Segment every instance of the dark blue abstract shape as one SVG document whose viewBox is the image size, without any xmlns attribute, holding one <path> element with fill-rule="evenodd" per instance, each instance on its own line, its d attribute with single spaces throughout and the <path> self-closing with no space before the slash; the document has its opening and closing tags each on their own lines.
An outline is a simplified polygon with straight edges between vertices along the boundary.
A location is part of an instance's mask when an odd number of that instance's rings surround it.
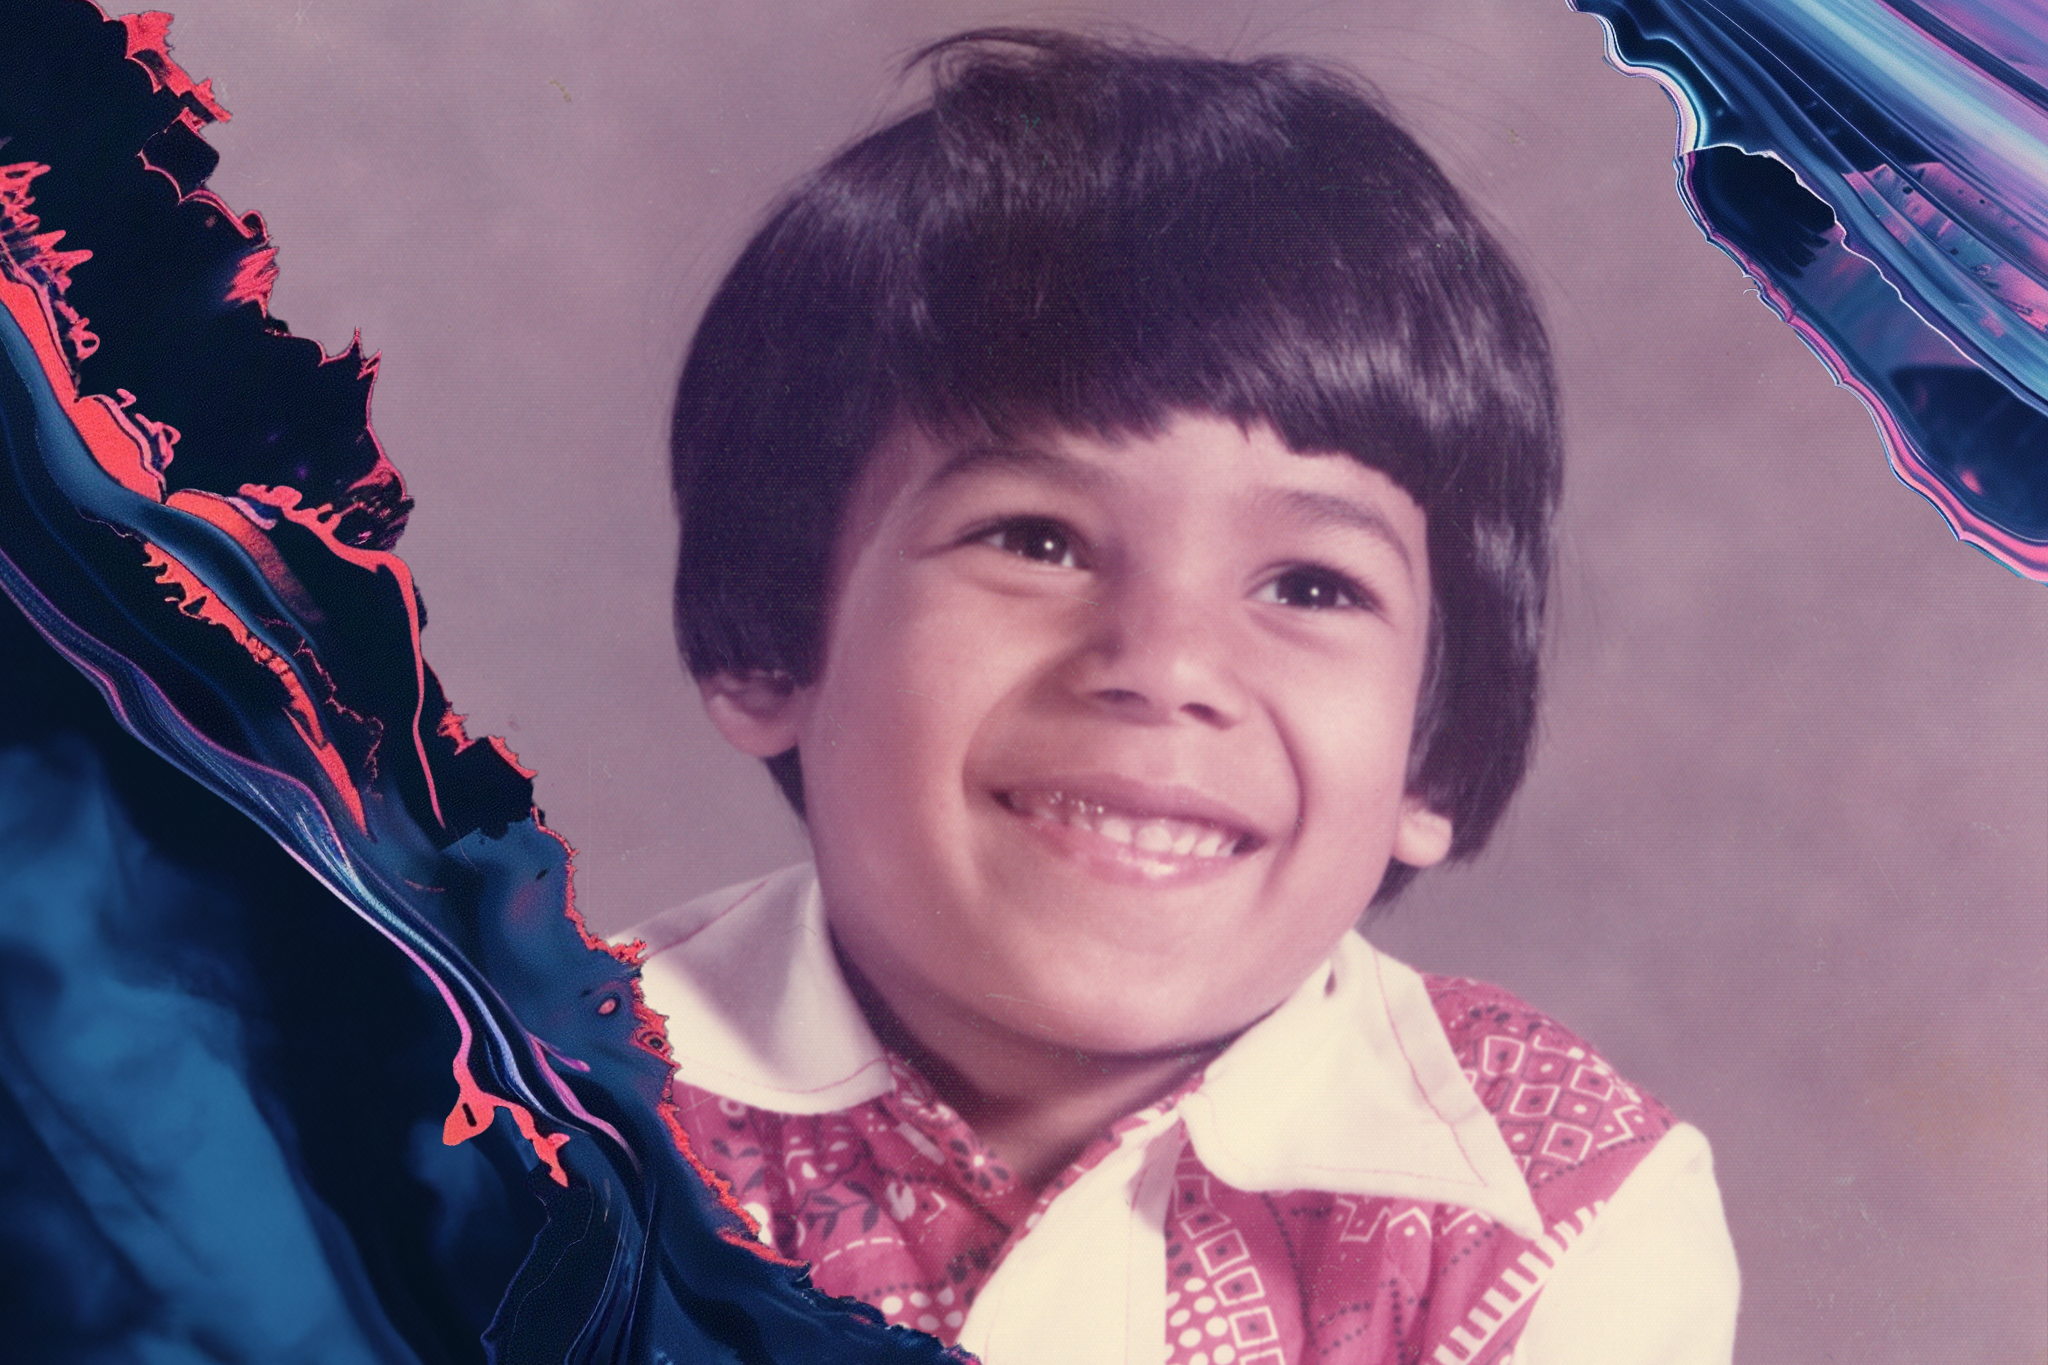
<svg viewBox="0 0 2048 1365">
<path fill-rule="evenodd" d="M 1574 0 L 1605 21 L 1615 64 L 1660 79 L 1679 107 L 1681 191 L 1702 229 L 1748 269 L 1766 299 L 1873 411 L 1899 477 L 1937 504 L 1957 534 L 2028 577 L 2048 577 L 2048 236 L 2048 14 L 2021 0 Z"/>
<path fill-rule="evenodd" d="M 506 1125 L 456 1149 L 439 1143 L 454 1025 L 411 965 L 242 816 L 119 730 L 91 686 L 40 640 L 10 605 L 0 607 L 0 938 L 0 1300 L 8 1358 L 35 1362 L 104 1359 L 481 1360 L 477 1343 L 541 1221 L 518 1138 Z"/>
<path fill-rule="evenodd" d="M 273 257 L 260 218 L 236 216 L 201 184 L 215 162 L 198 131 L 222 111 L 168 59 L 161 15 L 107 21 L 85 0 L 3 0 L 0 19 L 0 591 L 0 885 L 0 1246 L 7 1347 L 49 1360 L 888 1361 L 949 1358 L 934 1339 L 885 1326 L 873 1309 L 828 1299 L 751 1238 L 739 1212 L 686 1153 L 671 1118 L 662 1023 L 640 1005 L 632 963 L 587 936 L 572 904 L 568 850 L 532 810 L 530 778 L 494 741 L 471 742 L 420 655 L 421 603 L 394 545 L 408 504 L 365 419 L 374 366 L 352 348 L 330 359 L 266 312 Z"/>
</svg>

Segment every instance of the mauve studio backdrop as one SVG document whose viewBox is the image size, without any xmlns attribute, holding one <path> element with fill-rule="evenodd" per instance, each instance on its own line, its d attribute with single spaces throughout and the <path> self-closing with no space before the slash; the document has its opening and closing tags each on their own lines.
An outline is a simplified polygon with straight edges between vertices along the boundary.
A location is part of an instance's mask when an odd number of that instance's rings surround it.
<svg viewBox="0 0 2048 1365">
<path fill-rule="evenodd" d="M 182 0 L 172 34 L 176 56 L 235 116 L 207 135 L 224 159 L 209 185 L 238 211 L 262 211 L 282 249 L 273 312 L 334 351 L 356 331 L 382 359 L 373 420 L 419 504 L 402 545 L 432 612 L 425 649 L 472 734 L 502 734 L 530 767 L 550 823 L 577 847 L 578 903 L 600 932 L 803 854 L 802 833 L 757 767 L 725 750 L 704 721 L 669 640 L 665 404 L 696 314 L 767 201 L 794 176 L 914 94 L 891 74 L 919 42 L 979 23 L 1128 26 L 1212 52 L 1312 52 L 1359 68 L 1502 232 L 1546 305 L 1566 389 L 1569 459 L 1549 702 L 1533 778 L 1478 865 L 1422 878 L 1373 937 L 1417 965 L 1494 979 L 1569 1022 L 1713 1139 L 1746 1282 L 1737 1358 L 1745 1362 L 2041 1359 L 2048 1348 L 2048 1055 L 2039 1024 L 2048 937 L 2048 610 L 2043 591 L 1957 543 L 1932 508 L 1892 477 L 1871 420 L 1700 235 L 1673 193 L 1674 112 L 1660 88 L 1605 66 L 1599 24 L 1550 0 L 1139 4 L 1040 9 L 969 3 L 413 3 L 409 0 Z"/>
</svg>

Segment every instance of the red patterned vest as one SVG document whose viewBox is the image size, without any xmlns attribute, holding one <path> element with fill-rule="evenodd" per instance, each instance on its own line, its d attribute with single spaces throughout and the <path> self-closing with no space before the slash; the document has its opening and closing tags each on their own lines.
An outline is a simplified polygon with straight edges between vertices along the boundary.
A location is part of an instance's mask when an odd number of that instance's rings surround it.
<svg viewBox="0 0 2048 1365">
<path fill-rule="evenodd" d="M 1190 1147 L 1179 1158 L 1167 1227 L 1167 1365 L 1374 1365 L 1426 1361 L 1436 1365 L 1485 1365 L 1510 1351 L 1551 1269 L 1674 1120 L 1666 1109 L 1628 1084 L 1575 1036 L 1505 992 L 1467 979 L 1424 978 L 1453 1053 L 1521 1166 L 1547 1230 L 1532 1242 L 1478 1212 L 1453 1205 L 1302 1190 L 1260 1193 L 1232 1189 L 1208 1172 Z M 1046 1205 L 1114 1146 L 1112 1133 L 1034 1199 L 906 1063 L 892 1057 L 895 1091 L 837 1113 L 796 1117 L 756 1109 L 677 1082 L 680 1119 L 697 1155 L 724 1180 L 778 1252 L 808 1261 L 820 1289 L 874 1303 L 891 1320 L 954 1342 L 973 1299 Z M 1116 1126 L 1119 1133 L 1177 1102 L 1178 1094 Z"/>
</svg>

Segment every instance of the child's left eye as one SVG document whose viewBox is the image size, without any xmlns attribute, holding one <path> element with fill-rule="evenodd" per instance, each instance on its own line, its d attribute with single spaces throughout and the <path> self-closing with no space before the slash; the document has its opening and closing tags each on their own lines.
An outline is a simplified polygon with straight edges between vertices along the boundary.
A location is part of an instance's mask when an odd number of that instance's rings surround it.
<svg viewBox="0 0 2048 1365">
<path fill-rule="evenodd" d="M 1348 577 L 1334 571 L 1315 567 L 1300 567 L 1284 571 L 1266 583 L 1259 591 L 1255 599 L 1280 605 L 1312 610 L 1366 607 L 1372 600 L 1370 594 Z"/>
<path fill-rule="evenodd" d="M 1079 539 L 1069 528 L 1052 519 L 1033 517 L 1007 521 L 980 534 L 975 538 L 981 543 L 1028 560 L 1064 568 L 1080 568 Z"/>
</svg>

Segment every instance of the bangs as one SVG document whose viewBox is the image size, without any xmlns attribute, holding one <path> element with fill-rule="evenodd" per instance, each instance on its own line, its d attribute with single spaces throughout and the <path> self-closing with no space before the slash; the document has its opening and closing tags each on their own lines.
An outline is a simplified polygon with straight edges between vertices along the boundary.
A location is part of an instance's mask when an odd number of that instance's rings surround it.
<svg viewBox="0 0 2048 1365">
<path fill-rule="evenodd" d="M 1555 422 L 1544 334 L 1514 271 L 1431 161 L 1345 77 L 1309 62 L 1276 58 L 1236 65 L 1158 56 L 1133 80 L 1126 58 L 1081 46 L 1050 67 L 1036 50 L 1011 57 L 976 46 L 971 63 L 944 66 L 932 108 L 852 149 L 820 175 L 841 190 L 823 197 L 826 216 L 802 225 L 811 243 L 842 242 L 818 262 L 847 281 L 871 273 L 865 375 L 846 377 L 883 412 L 937 429 L 1016 430 L 1049 424 L 1104 435 L 1156 432 L 1177 411 L 1204 411 L 1248 425 L 1267 423 L 1295 450 L 1342 451 L 1382 469 L 1426 507 L 1463 475 L 1464 453 L 1478 447 L 1540 448 Z M 872 213 L 876 201 L 894 201 L 893 222 Z M 1112 81 L 1095 60 L 1121 68 Z"/>
</svg>

